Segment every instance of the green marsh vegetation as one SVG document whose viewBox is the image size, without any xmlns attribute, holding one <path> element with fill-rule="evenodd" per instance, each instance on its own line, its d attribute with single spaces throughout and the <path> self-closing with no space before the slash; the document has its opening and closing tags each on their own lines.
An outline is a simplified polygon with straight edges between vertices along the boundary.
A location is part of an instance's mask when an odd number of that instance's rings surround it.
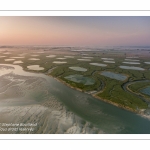
<svg viewBox="0 0 150 150">
<path fill-rule="evenodd" d="M 72 52 L 68 47 L 67 51 L 64 47 L 63 51 L 60 49 L 55 49 L 43 51 L 45 53 L 37 53 L 36 54 L 37 50 L 31 51 L 24 50 L 25 52 L 24 58 L 16 58 L 15 61 L 18 60 L 24 62 L 18 65 L 22 66 L 25 71 L 35 72 L 40 73 L 44 73 L 52 76 L 75 88 L 82 90 L 80 91 L 91 93 L 92 91 L 96 92 L 93 94 L 101 99 L 118 105 L 124 108 L 128 108 L 134 111 L 138 111 L 140 109 L 145 109 L 149 106 L 141 98 L 130 92 L 125 91 L 122 86 L 128 82 L 150 80 L 150 65 L 143 62 L 149 62 L 149 57 L 146 53 L 143 57 L 142 54 L 138 54 L 136 50 L 131 52 L 130 50 L 104 50 L 98 51 L 76 52 Z M 74 75 L 76 74 L 83 75 L 83 76 L 91 79 L 95 81 L 93 85 L 85 85 L 81 82 L 77 83 L 72 81 L 65 78 L 67 76 Z M 100 74 L 103 71 L 108 71 L 127 76 L 127 80 L 121 81 L 104 76 Z M 150 85 L 150 82 L 142 82 L 138 83 L 130 84 L 129 89 L 134 92 L 139 92 L 140 89 L 149 85 Z M 129 64 L 123 64 L 126 58 L 131 55 L 140 58 L 134 58 L 139 60 L 140 64 L 133 65 Z M 15 57 L 19 55 L 17 54 L 22 54 L 23 52 L 16 51 L 8 55 L 0 54 L 7 56 L 4 58 L 0 58 L 0 63 L 4 63 L 9 64 L 13 62 L 6 62 L 5 59 L 9 59 L 11 57 Z M 144 68 L 146 70 L 134 70 L 122 69 L 118 67 L 122 65 L 123 66 L 132 66 Z M 28 70 L 26 67 L 30 65 L 38 65 L 44 68 L 44 70 Z M 68 67 L 74 67 L 72 66 L 85 68 L 88 70 L 84 72 L 72 70 Z M 113 58 L 116 63 L 105 63 L 102 58 Z M 82 59 L 82 57 L 94 57 L 92 58 L 88 58 L 92 61 L 80 61 L 77 59 Z M 108 66 L 94 66 L 89 63 L 98 63 L 105 64 Z M 68 62 L 64 64 L 58 64 L 52 63 L 55 61 L 63 61 Z M 28 60 L 31 58 L 36 58 L 41 60 Z M 46 56 L 50 55 L 57 55 L 51 58 Z M 65 56 L 74 56 L 71 58 L 67 58 Z M 61 60 L 56 58 L 65 58 L 67 59 Z M 32 56 L 30 55 L 40 55 L 38 56 Z M 53 70 L 50 73 L 49 70 Z"/>
</svg>

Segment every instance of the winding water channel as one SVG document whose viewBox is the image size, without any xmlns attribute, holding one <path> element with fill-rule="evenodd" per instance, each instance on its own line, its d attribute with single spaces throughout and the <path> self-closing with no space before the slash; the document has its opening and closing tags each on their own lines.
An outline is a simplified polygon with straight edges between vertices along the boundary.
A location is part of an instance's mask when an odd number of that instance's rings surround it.
<svg viewBox="0 0 150 150">
<path fill-rule="evenodd" d="M 100 133 L 99 130 L 103 133 L 117 133 L 132 134 L 136 133 L 141 134 L 145 134 L 150 133 L 150 120 L 140 116 L 136 114 L 125 110 L 104 102 L 95 98 L 90 95 L 76 90 L 69 87 L 68 87 L 60 82 L 49 76 L 43 74 L 37 73 L 32 73 L 23 71 L 23 70 L 20 66 L 16 65 L 11 65 L 1 64 L 1 65 L 14 67 L 13 73 L 17 75 L 27 77 L 31 76 L 41 78 L 45 80 L 48 87 L 48 90 L 49 94 L 54 96 L 56 100 L 64 105 L 66 109 L 74 114 L 75 115 L 71 117 L 79 118 L 78 117 L 82 119 L 82 124 L 85 124 L 85 122 L 90 122 L 91 124 L 90 128 L 95 129 L 96 127 L 97 131 L 92 133 Z M 49 126 L 52 124 L 52 120 L 51 122 L 52 117 L 51 116 L 47 116 L 47 121 L 48 119 L 51 121 L 47 122 L 46 126 Z M 56 119 L 59 114 L 54 113 L 56 118 L 55 119 L 53 115 L 53 122 L 57 124 Z M 66 128 L 68 122 L 64 120 L 63 124 Z M 63 133 L 58 130 L 58 128 L 56 133 Z M 75 124 L 77 124 L 77 118 L 74 123 Z M 43 100 L 41 96 L 41 98 L 39 101 Z M 38 95 L 38 90 L 37 93 L 33 93 Z M 47 131 L 48 133 L 48 129 L 51 130 L 47 127 Z M 23 104 L 23 101 L 19 102 Z M 61 125 L 59 124 L 59 129 Z"/>
</svg>

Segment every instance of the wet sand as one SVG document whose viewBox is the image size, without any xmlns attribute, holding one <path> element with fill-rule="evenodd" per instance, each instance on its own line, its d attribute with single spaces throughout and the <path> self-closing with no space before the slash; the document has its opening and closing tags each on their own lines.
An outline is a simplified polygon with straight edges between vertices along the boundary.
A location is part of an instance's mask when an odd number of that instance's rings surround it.
<svg viewBox="0 0 150 150">
<path fill-rule="evenodd" d="M 104 133 L 100 129 L 94 128 L 96 127 L 91 128 L 91 123 L 85 121 L 81 118 L 70 111 L 59 101 L 57 99 L 54 95 L 50 93 L 48 84 L 47 84 L 45 79 L 43 78 L 31 76 L 23 76 L 11 73 L 7 73 L 0 76 L 0 85 L 1 83 L 0 92 L 0 123 L 23 123 L 27 124 L 28 123 L 37 124 L 33 129 L 33 131 L 25 131 L 21 130 L 17 131 L 4 131 L 0 133 L 28 133 L 47 134 L 51 133 L 52 134 L 56 133 L 61 134 L 65 133 L 68 134 L 91 133 Z M 9 69 L 12 71 L 15 69 L 3 66 L 6 70 Z"/>
</svg>

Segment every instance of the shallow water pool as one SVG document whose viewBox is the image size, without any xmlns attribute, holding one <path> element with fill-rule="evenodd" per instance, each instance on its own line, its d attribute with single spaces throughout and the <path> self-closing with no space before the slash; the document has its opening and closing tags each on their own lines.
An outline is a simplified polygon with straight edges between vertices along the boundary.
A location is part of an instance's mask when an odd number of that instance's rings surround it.
<svg viewBox="0 0 150 150">
<path fill-rule="evenodd" d="M 78 67 L 68 67 L 71 69 L 77 71 L 83 71 L 84 72 L 88 70 L 86 68 Z"/>
<path fill-rule="evenodd" d="M 138 70 L 146 70 L 144 68 L 131 66 L 118 66 L 123 69 Z"/>
<path fill-rule="evenodd" d="M 26 67 L 30 70 L 44 70 L 44 68 L 39 66 L 40 65 L 31 65 Z"/>
<path fill-rule="evenodd" d="M 74 74 L 76 75 L 70 75 L 65 77 L 65 79 L 78 83 L 81 83 L 85 85 L 93 85 L 95 83 L 94 79 L 88 77 L 84 77 L 83 75 Z"/>
<path fill-rule="evenodd" d="M 104 71 L 100 73 L 102 75 L 108 77 L 112 79 L 114 79 L 118 80 L 123 81 L 127 79 L 127 76 L 126 76 L 122 74 L 112 72 L 106 71 Z"/>
<path fill-rule="evenodd" d="M 145 94 L 150 96 L 150 86 L 147 87 L 141 90 L 141 92 Z"/>
<path fill-rule="evenodd" d="M 90 65 L 99 66 L 104 67 L 108 66 L 106 64 L 96 63 L 90 63 Z"/>
</svg>

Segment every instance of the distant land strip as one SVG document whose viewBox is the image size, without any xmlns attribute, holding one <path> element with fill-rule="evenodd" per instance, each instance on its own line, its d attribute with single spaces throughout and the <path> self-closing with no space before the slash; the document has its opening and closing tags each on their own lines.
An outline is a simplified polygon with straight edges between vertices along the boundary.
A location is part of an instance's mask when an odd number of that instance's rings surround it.
<svg viewBox="0 0 150 150">
<path fill-rule="evenodd" d="M 150 11 L 150 10 L 0 10 L 1 11 Z"/>
</svg>

